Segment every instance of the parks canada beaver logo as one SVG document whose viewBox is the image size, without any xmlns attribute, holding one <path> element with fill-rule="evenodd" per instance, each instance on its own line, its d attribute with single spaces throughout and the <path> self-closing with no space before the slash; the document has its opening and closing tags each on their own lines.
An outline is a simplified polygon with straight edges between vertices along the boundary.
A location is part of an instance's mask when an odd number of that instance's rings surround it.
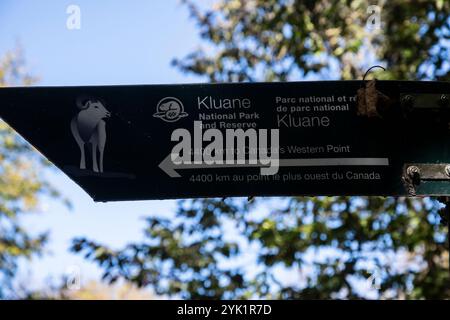
<svg viewBox="0 0 450 320">
<path fill-rule="evenodd" d="M 184 112 L 184 107 L 182 103 L 179 99 L 172 97 L 167 97 L 160 100 L 157 105 L 156 109 L 157 112 L 153 114 L 154 117 L 159 118 L 167 122 L 175 122 L 182 118 L 188 116 L 188 113 Z"/>
</svg>

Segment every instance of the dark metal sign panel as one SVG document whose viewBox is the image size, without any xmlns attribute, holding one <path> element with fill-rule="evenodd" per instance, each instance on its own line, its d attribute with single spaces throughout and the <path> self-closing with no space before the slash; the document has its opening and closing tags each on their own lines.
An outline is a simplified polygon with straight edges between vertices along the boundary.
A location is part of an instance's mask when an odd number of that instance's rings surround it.
<svg viewBox="0 0 450 320">
<path fill-rule="evenodd" d="M 96 201 L 238 196 L 327 195 L 427 195 L 450 194 L 446 163 L 450 163 L 449 106 L 450 83 L 439 82 L 378 81 L 365 93 L 361 89 L 369 86 L 360 81 L 329 81 L 321 82 L 168 85 L 0 88 L 0 116 L 58 167 L 92 196 Z"/>
</svg>

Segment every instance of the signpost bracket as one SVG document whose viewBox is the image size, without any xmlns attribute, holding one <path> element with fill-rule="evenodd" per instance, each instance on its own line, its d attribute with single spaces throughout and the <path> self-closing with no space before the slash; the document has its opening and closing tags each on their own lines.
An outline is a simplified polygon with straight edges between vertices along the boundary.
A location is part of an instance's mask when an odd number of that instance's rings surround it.
<svg viewBox="0 0 450 320">
<path fill-rule="evenodd" d="M 400 93 L 400 102 L 403 110 L 407 113 L 416 110 L 439 110 L 443 111 L 445 110 L 450 111 L 450 94 L 448 93 L 435 94 L 427 93 Z"/>
<path fill-rule="evenodd" d="M 422 163 L 418 164 L 404 164 L 402 179 L 409 195 L 412 196 L 416 196 L 416 187 L 423 181 L 449 181 L 450 184 L 450 164 L 443 163 L 433 164 Z M 437 200 L 445 206 L 438 211 L 440 216 L 442 225 L 447 226 L 448 238 L 449 262 L 449 273 L 450 271 L 450 197 L 446 196 L 437 197 Z"/>
<path fill-rule="evenodd" d="M 434 164 L 421 163 L 417 164 L 405 164 L 403 168 L 403 172 L 402 179 L 409 196 L 416 196 L 416 187 L 420 185 L 421 181 L 449 181 L 450 184 L 450 164 L 442 163 Z"/>
</svg>

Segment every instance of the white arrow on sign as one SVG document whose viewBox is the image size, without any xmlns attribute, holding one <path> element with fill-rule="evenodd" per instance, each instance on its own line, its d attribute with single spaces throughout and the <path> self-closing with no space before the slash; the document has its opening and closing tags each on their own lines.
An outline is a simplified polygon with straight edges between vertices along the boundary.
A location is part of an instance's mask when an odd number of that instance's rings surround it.
<svg viewBox="0 0 450 320">
<path fill-rule="evenodd" d="M 389 158 L 311 158 L 309 159 L 279 159 L 279 167 L 309 167 L 344 166 L 389 166 Z M 219 164 L 208 164 L 204 163 L 198 164 L 193 163 L 187 164 L 183 163 L 179 164 L 174 164 L 171 158 L 171 153 L 159 164 L 159 168 L 172 178 L 181 177 L 181 175 L 175 170 L 196 169 L 221 168 L 262 167 L 262 164 L 225 164 L 227 163 Z"/>
</svg>

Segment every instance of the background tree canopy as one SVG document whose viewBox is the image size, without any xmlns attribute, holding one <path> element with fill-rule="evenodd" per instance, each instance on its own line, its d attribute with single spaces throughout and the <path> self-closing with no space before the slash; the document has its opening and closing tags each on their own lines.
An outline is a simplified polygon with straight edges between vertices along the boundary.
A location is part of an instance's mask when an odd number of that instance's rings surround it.
<svg viewBox="0 0 450 320">
<path fill-rule="evenodd" d="M 427 199 L 364 197 L 323 197 L 311 198 L 297 197 L 274 200 L 258 199 L 250 203 L 243 199 L 213 199 L 181 201 L 175 214 L 169 219 L 149 217 L 145 241 L 128 245 L 123 250 L 115 251 L 86 239 L 75 239 L 71 250 L 83 253 L 104 268 L 104 278 L 112 282 L 122 277 L 140 286 L 152 286 L 157 293 L 190 298 L 365 298 L 367 292 L 362 286 L 372 274 L 379 287 L 374 293 L 381 298 L 450 298 L 448 263 L 447 231 L 439 222 L 437 203 Z M 382 1 L 379 10 L 370 6 L 372 1 L 321 0 L 315 1 L 273 0 L 217 1 L 214 9 L 203 11 L 192 2 L 186 2 L 206 46 L 173 64 L 183 71 L 205 77 L 210 81 L 279 81 L 305 79 L 361 79 L 367 68 L 376 63 L 386 66 L 388 71 L 376 74 L 379 79 L 449 79 L 450 2 L 442 0 L 402 1 Z M 372 28 L 373 18 L 379 11 L 381 28 Z"/>
</svg>

